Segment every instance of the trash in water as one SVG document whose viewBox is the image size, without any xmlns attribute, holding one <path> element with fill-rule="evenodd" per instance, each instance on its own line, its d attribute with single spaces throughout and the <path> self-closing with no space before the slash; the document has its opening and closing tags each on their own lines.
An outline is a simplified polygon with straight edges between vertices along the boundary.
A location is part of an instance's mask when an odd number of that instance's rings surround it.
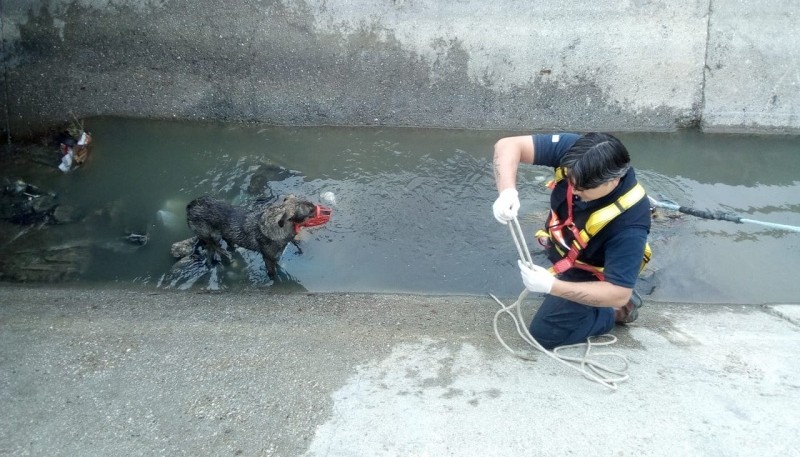
<svg viewBox="0 0 800 457">
<path fill-rule="evenodd" d="M 135 244 L 142 246 L 146 245 L 149 240 L 149 236 L 146 234 L 142 234 L 130 233 L 125 237 L 130 243 Z"/>
<path fill-rule="evenodd" d="M 336 206 L 336 198 L 334 193 L 329 191 L 325 192 L 323 192 L 320 196 L 320 197 L 323 202 L 332 206 Z"/>
<path fill-rule="evenodd" d="M 58 167 L 62 172 L 66 173 L 78 167 L 84 163 L 88 157 L 92 138 L 90 133 L 84 130 L 80 130 L 76 138 L 68 131 L 63 132 L 59 139 L 59 149 L 62 155 L 61 162 Z"/>
</svg>

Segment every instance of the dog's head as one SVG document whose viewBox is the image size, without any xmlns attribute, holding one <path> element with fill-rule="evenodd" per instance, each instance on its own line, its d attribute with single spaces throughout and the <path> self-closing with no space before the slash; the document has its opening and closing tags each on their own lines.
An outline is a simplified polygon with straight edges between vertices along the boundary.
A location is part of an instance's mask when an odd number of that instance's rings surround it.
<svg viewBox="0 0 800 457">
<path fill-rule="evenodd" d="M 295 224 L 301 224 L 316 214 L 316 205 L 309 201 L 301 199 L 292 194 L 280 198 L 277 203 L 274 203 L 265 209 L 260 220 L 260 227 L 263 233 L 269 237 L 274 239 L 283 237 L 290 233 L 294 236 Z"/>
</svg>

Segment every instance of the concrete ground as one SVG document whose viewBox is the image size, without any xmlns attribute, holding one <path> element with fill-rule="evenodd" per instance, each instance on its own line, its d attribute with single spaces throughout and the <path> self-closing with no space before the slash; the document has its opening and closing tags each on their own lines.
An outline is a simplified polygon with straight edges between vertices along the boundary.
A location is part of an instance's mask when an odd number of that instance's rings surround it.
<svg viewBox="0 0 800 457">
<path fill-rule="evenodd" d="M 499 306 L 488 297 L 333 294 L 276 295 L 266 291 L 211 294 L 142 289 L 32 288 L 0 285 L 0 455 L 85 455 L 470 456 L 563 455 L 626 456 L 736 456 L 799 455 L 800 395 L 800 305 L 760 306 L 648 303 L 636 324 L 613 331 L 620 340 L 610 350 L 628 358 L 630 379 L 610 390 L 540 354 L 531 362 L 514 357 L 495 339 L 491 321 Z M 524 348 L 508 320 L 502 321 L 501 333 L 515 348 Z M 537 299 L 528 299 L 526 316 L 537 306 Z"/>
</svg>

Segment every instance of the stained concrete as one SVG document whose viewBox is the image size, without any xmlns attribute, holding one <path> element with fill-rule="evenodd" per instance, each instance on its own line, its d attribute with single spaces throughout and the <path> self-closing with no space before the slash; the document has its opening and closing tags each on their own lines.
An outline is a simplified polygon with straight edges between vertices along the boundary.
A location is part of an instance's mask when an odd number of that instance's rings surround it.
<svg viewBox="0 0 800 457">
<path fill-rule="evenodd" d="M 533 362 L 514 357 L 495 338 L 491 321 L 499 306 L 488 297 L 334 294 L 275 295 L 265 288 L 242 294 L 210 294 L 164 291 L 151 288 L 27 287 L 0 285 L 0 454 L 16 456 L 201 455 L 330 456 L 509 456 L 521 455 L 674 456 L 737 456 L 798 455 L 796 432 L 800 423 L 800 367 L 794 358 L 800 349 L 799 305 L 754 306 L 647 303 L 637 323 L 613 330 L 619 342 L 599 352 L 617 352 L 629 360 L 628 378 L 612 391 L 543 355 L 532 352 Z M 525 350 L 509 320 L 502 319 L 499 332 L 515 350 Z M 523 308 L 528 316 L 540 302 L 533 297 Z"/>
<path fill-rule="evenodd" d="M 205 0 L 2 0 L 4 105 L 0 127 L 13 138 L 26 136 L 44 125 L 95 115 L 256 122 L 291 125 L 376 125 L 515 130 L 571 130 L 660 131 L 692 126 L 711 131 L 794 133 L 800 131 L 798 77 L 800 4 L 789 0 L 753 1 L 675 1 L 617 0 L 575 4 L 553 0 L 522 1 L 518 0 L 441 2 L 412 0 L 331 2 L 319 0 L 248 0 L 232 2 Z"/>
</svg>

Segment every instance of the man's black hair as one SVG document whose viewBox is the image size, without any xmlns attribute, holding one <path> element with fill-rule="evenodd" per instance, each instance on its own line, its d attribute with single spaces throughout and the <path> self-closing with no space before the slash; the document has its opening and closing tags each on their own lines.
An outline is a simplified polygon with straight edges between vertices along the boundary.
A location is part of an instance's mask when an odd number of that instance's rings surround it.
<svg viewBox="0 0 800 457">
<path fill-rule="evenodd" d="M 591 189 L 611 180 L 625 175 L 630 167 L 630 157 L 627 150 L 620 140 L 610 134 L 604 133 L 591 132 L 580 137 L 561 159 L 560 166 L 567 168 L 567 177 L 577 189 Z"/>
</svg>

